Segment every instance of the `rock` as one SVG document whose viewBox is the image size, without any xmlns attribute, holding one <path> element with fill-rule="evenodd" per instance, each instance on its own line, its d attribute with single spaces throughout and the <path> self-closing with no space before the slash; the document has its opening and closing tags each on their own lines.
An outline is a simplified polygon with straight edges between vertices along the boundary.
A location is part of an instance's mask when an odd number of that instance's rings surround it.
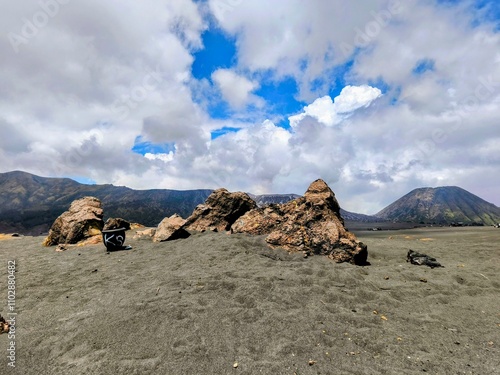
<svg viewBox="0 0 500 375">
<path fill-rule="evenodd" d="M 156 232 L 156 228 L 149 228 L 141 231 L 137 231 L 135 235 L 134 234 L 133 239 L 150 239 L 154 236 Z"/>
<path fill-rule="evenodd" d="M 49 234 L 43 243 L 44 246 L 52 246 L 60 244 L 73 244 L 90 237 L 100 234 L 103 227 L 103 212 L 100 200 L 93 197 L 85 197 L 80 199 L 73 201 L 69 209 L 57 218 L 50 229 Z"/>
<path fill-rule="evenodd" d="M 225 189 L 221 188 L 214 191 L 207 199 L 205 203 L 197 206 L 190 217 L 186 221 L 185 228 L 189 230 L 200 231 L 210 230 L 215 231 L 226 231 L 230 230 L 232 224 L 240 217 L 247 212 L 257 207 L 256 203 L 245 193 L 239 192 L 231 193 Z"/>
<path fill-rule="evenodd" d="M 67 249 L 66 245 L 60 244 L 58 244 L 55 251 L 58 252 L 63 252 L 67 250 Z"/>
<path fill-rule="evenodd" d="M 343 220 L 340 214 L 340 207 L 333 192 L 324 181 L 319 179 L 311 184 L 303 197 L 294 200 L 280 205 L 272 205 L 262 208 L 253 209 L 238 219 L 231 228 L 234 233 L 245 233 L 262 235 L 267 234 L 266 241 L 272 247 L 280 247 L 292 252 L 306 252 L 310 254 L 316 254 L 325 255 L 336 262 L 348 262 L 358 265 L 366 265 L 367 255 L 367 248 L 363 243 L 359 242 L 353 234 L 345 229 Z"/>
<path fill-rule="evenodd" d="M 142 224 L 138 223 L 130 223 L 130 229 L 132 230 L 141 229 L 139 228 L 144 228 L 146 227 Z"/>
<path fill-rule="evenodd" d="M 284 211 L 281 209 L 282 205 L 272 204 L 271 205 L 260 208 L 253 209 L 236 220 L 231 227 L 232 233 L 246 233 L 254 235 L 258 235 L 269 234 L 283 222 L 284 218 Z"/>
<path fill-rule="evenodd" d="M 407 262 L 410 262 L 411 264 L 420 265 L 426 265 L 432 268 L 439 267 L 443 267 L 436 259 L 425 254 L 419 253 L 410 249 L 407 254 Z"/>
<path fill-rule="evenodd" d="M 182 238 L 186 238 L 190 236 L 190 233 L 185 230 L 182 226 L 187 222 L 180 215 L 175 214 L 170 217 L 163 219 L 158 226 L 153 237 L 153 242 L 159 242 L 178 239 Z"/>
<path fill-rule="evenodd" d="M 104 225 L 103 230 L 109 230 L 114 229 L 123 228 L 126 230 L 130 230 L 131 228 L 131 223 L 121 218 L 111 218 L 107 219 Z"/>
<path fill-rule="evenodd" d="M 0 334 L 7 333 L 11 332 L 10 331 L 10 325 L 1 314 L 0 316 Z"/>
</svg>

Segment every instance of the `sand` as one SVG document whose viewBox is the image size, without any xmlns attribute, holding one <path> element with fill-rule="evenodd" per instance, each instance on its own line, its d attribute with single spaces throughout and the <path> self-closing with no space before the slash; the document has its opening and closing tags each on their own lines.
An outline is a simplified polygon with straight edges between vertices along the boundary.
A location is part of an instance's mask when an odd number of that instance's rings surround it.
<svg viewBox="0 0 500 375">
<path fill-rule="evenodd" d="M 368 245 L 370 266 L 363 267 L 333 263 L 324 257 L 314 256 L 307 259 L 268 248 L 261 237 L 215 233 L 195 234 L 187 239 L 157 244 L 144 240 L 134 240 L 130 231 L 126 242 L 134 249 L 107 254 L 102 244 L 78 247 L 59 253 L 53 248 L 41 248 L 42 237 L 9 238 L 0 241 L 0 314 L 7 315 L 7 261 L 16 260 L 16 369 L 7 366 L 8 335 L 0 334 L 0 373 L 5 374 L 287 374 L 500 374 L 500 229 L 486 228 L 434 228 L 397 231 L 359 232 L 358 237 Z M 437 258 L 446 267 L 433 269 L 406 263 L 406 253 L 410 248 Z"/>
</svg>

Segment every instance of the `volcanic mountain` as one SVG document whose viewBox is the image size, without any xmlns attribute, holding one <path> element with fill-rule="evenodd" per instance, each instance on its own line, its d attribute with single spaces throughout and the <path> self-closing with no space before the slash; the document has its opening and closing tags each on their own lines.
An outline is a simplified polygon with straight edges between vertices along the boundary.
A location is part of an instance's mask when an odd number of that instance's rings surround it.
<svg viewBox="0 0 500 375">
<path fill-rule="evenodd" d="M 445 186 L 447 187 L 427 188 L 419 188 L 412 191 L 380 211 L 375 216 L 380 218 L 397 222 L 408 222 L 432 224 L 444 224 L 463 223 L 464 225 L 479 224 L 490 225 L 500 222 L 500 208 L 459 187 L 453 186 Z"/>
</svg>

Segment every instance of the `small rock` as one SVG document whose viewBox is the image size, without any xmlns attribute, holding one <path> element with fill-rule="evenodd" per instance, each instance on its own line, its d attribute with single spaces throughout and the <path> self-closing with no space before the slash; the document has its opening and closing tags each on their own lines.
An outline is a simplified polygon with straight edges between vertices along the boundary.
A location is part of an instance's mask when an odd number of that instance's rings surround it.
<svg viewBox="0 0 500 375">
<path fill-rule="evenodd" d="M 57 246 L 55 251 L 58 252 L 62 252 L 67 250 L 67 247 L 65 245 L 61 244 L 57 245 Z"/>
</svg>

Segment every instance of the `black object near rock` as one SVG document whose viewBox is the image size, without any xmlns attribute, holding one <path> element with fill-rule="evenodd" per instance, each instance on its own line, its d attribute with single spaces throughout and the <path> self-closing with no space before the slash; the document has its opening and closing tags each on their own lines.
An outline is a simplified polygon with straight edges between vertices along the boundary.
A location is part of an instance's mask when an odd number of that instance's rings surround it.
<svg viewBox="0 0 500 375">
<path fill-rule="evenodd" d="M 118 228 L 114 229 L 104 230 L 102 231 L 103 243 L 108 251 L 127 250 L 132 248 L 128 246 L 124 246 L 126 236 L 125 231 L 126 233 L 126 228 Z"/>
<path fill-rule="evenodd" d="M 426 265 L 432 268 L 441 267 L 443 267 L 436 259 L 425 254 L 419 253 L 410 249 L 407 254 L 407 262 L 410 262 L 411 264 L 420 265 Z"/>
</svg>

